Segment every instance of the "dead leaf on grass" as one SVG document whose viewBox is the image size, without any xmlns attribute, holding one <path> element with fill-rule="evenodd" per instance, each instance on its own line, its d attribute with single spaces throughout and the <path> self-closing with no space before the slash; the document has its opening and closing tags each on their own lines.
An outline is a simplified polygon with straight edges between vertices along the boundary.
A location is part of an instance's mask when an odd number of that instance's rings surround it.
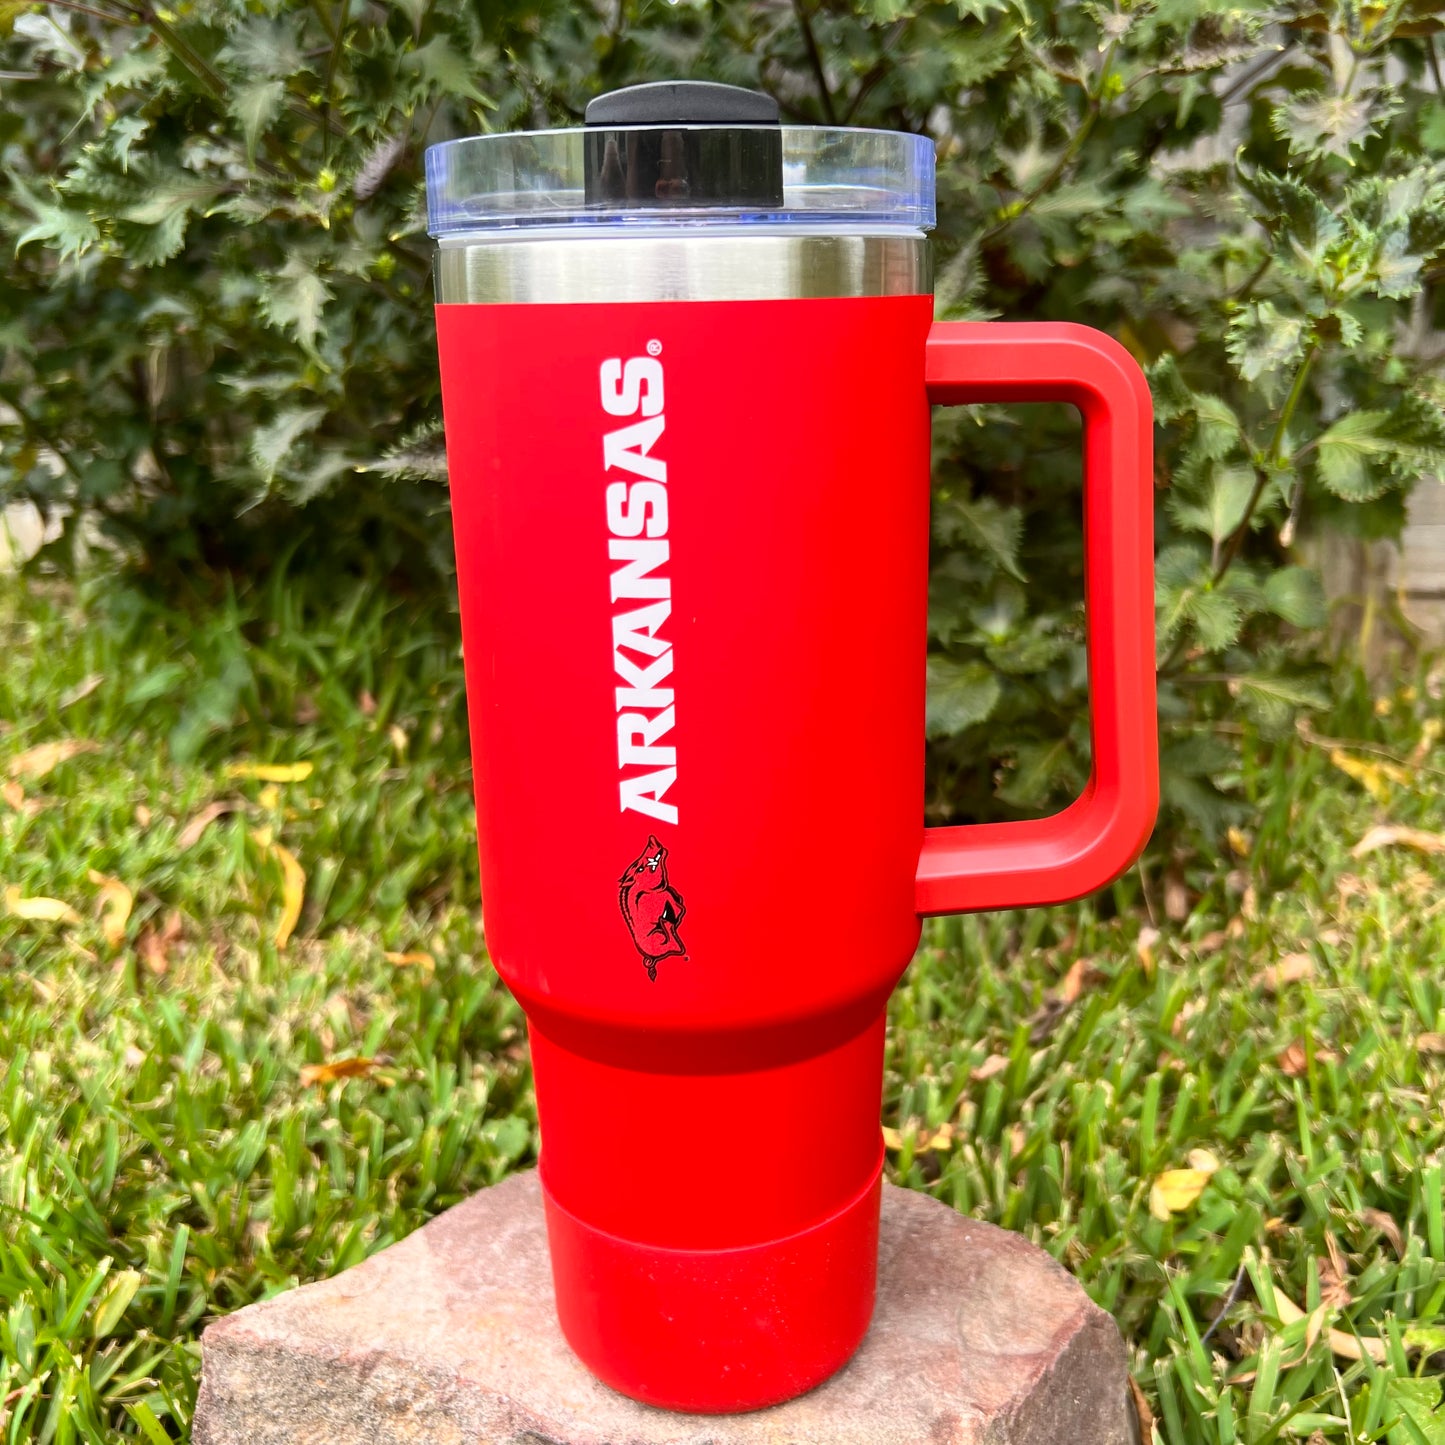
<svg viewBox="0 0 1445 1445">
<path fill-rule="evenodd" d="M 189 820 L 178 837 L 177 846 L 184 850 L 194 846 L 211 823 L 223 816 L 238 810 L 243 805 L 236 800 L 219 800 L 209 804 Z"/>
<path fill-rule="evenodd" d="M 398 967 L 417 967 L 429 974 L 435 972 L 435 960 L 431 954 L 423 951 L 412 951 L 410 952 L 385 952 L 383 956 L 386 961 Z"/>
<path fill-rule="evenodd" d="M 148 971 L 157 976 L 163 976 L 168 972 L 170 947 L 179 940 L 183 927 L 180 914 L 173 910 L 160 928 L 149 926 L 142 931 L 136 942 L 136 952 Z"/>
<path fill-rule="evenodd" d="M 304 898 L 306 873 L 293 853 L 278 842 L 271 841 L 267 846 L 281 865 L 283 876 L 283 895 L 282 910 L 273 935 L 274 946 L 279 950 L 284 949 L 289 941 L 299 920 Z"/>
<path fill-rule="evenodd" d="M 1399 1257 L 1404 1256 L 1404 1242 L 1399 1226 L 1391 1215 L 1382 1210 L 1367 1207 L 1361 1210 L 1361 1220 L 1384 1235 Z"/>
<path fill-rule="evenodd" d="M 1272 964 L 1259 971 L 1255 978 L 1256 984 L 1267 992 L 1276 993 L 1286 986 L 1312 977 L 1314 972 L 1313 960 L 1308 953 L 1297 952 L 1285 955 Z"/>
<path fill-rule="evenodd" d="M 1412 780 L 1409 771 L 1397 764 L 1386 761 L 1364 759 L 1350 754 L 1336 747 L 1329 754 L 1330 761 L 1338 769 L 1359 783 L 1379 802 L 1387 801 L 1390 795 L 1390 784 L 1407 784 Z"/>
<path fill-rule="evenodd" d="M 144 804 L 138 804 L 134 810 L 135 821 L 140 828 L 147 829 L 151 826 L 153 818 L 152 810 Z"/>
<path fill-rule="evenodd" d="M 104 682 L 104 674 L 92 673 L 62 693 L 57 701 L 57 710 L 63 710 L 69 707 L 94 693 Z"/>
<path fill-rule="evenodd" d="M 20 783 L 14 780 L 10 780 L 0 786 L 0 797 L 10 808 L 26 817 L 32 816 L 40 811 L 43 805 L 38 801 L 27 798 Z"/>
<path fill-rule="evenodd" d="M 1429 1055 L 1445 1055 L 1445 1034 L 1434 1032 L 1427 1032 L 1419 1034 L 1415 1041 L 1415 1046 L 1418 1052 Z"/>
<path fill-rule="evenodd" d="M 379 1060 L 369 1057 L 354 1057 L 328 1061 L 320 1064 L 302 1066 L 298 1079 L 303 1087 L 326 1085 L 342 1080 L 370 1075 L 378 1066 Z"/>
<path fill-rule="evenodd" d="M 1387 1343 L 1382 1339 L 1371 1336 L 1358 1337 L 1345 1331 L 1333 1328 L 1328 1331 L 1328 1341 L 1331 1352 L 1343 1358 L 1359 1361 L 1367 1355 L 1376 1362 L 1383 1362 L 1387 1356 Z M 1278 1316 L 1282 1323 L 1287 1326 L 1306 1318 L 1305 1312 L 1276 1286 L 1274 1294 Z"/>
<path fill-rule="evenodd" d="M 1238 828 L 1231 826 L 1227 831 L 1227 839 L 1231 849 L 1237 857 L 1247 858 L 1252 850 L 1252 840 L 1249 835 Z"/>
<path fill-rule="evenodd" d="M 1182 873 L 1177 869 L 1172 868 L 1165 874 L 1164 885 L 1164 914 L 1171 922 L 1180 923 L 1187 919 L 1191 910 L 1191 895 Z"/>
<path fill-rule="evenodd" d="M 102 937 L 111 949 L 119 948 L 126 935 L 126 926 L 132 910 L 134 900 L 132 890 L 120 880 L 91 869 L 88 873 L 89 880 L 98 887 Z"/>
<path fill-rule="evenodd" d="M 1161 936 L 1160 931 L 1153 926 L 1146 926 L 1140 930 L 1135 946 L 1136 956 L 1146 976 L 1152 978 L 1155 970 L 1155 961 L 1154 948 Z"/>
<path fill-rule="evenodd" d="M 1182 1212 L 1197 1201 L 1213 1174 L 1220 1167 L 1217 1159 L 1207 1150 L 1193 1150 L 1189 1156 L 1189 1168 L 1162 1171 L 1155 1179 L 1150 1194 L 1149 1208 L 1152 1217 L 1166 1222 L 1173 1214 Z"/>
<path fill-rule="evenodd" d="M 1425 720 L 1420 736 L 1410 756 L 1409 762 L 1416 767 L 1423 765 L 1436 744 L 1445 732 L 1445 721 L 1438 717 L 1433 716 Z"/>
<path fill-rule="evenodd" d="M 1405 846 L 1427 854 L 1445 853 L 1445 833 L 1432 832 L 1402 825 L 1378 825 L 1370 829 L 1351 849 L 1351 857 L 1360 858 L 1374 851 L 1393 846 Z"/>
<path fill-rule="evenodd" d="M 972 1082 L 979 1083 L 985 1082 L 1004 1072 L 1009 1067 L 1010 1058 L 1004 1054 L 992 1053 L 984 1061 L 970 1072 L 970 1078 Z"/>
<path fill-rule="evenodd" d="M 7 766 L 10 778 L 30 777 L 35 778 L 43 777 L 61 763 L 81 754 L 99 751 L 99 743 L 76 739 L 65 739 L 38 745 L 13 757 Z"/>
<path fill-rule="evenodd" d="M 1086 986 L 1101 979 L 1103 975 L 1094 965 L 1091 958 L 1079 958 L 1071 965 L 1055 991 L 1054 997 L 1061 1003 L 1071 1004 L 1077 1001 Z"/>
<path fill-rule="evenodd" d="M 1321 1304 L 1330 1309 L 1340 1309 L 1346 1307 L 1352 1299 L 1347 1280 L 1348 1273 L 1337 1242 L 1332 1234 L 1326 1233 L 1327 1258 L 1317 1260 L 1321 1294 Z"/>
<path fill-rule="evenodd" d="M 228 765 L 224 774 L 230 779 L 248 779 L 271 783 L 282 783 L 299 782 L 309 778 L 314 770 L 314 765 L 310 760 L 287 764 L 241 763 Z"/>
<path fill-rule="evenodd" d="M 1151 1442 L 1154 1437 L 1154 1428 L 1155 1418 L 1146 1396 L 1137 1381 L 1131 1375 L 1128 1376 L 1130 1391 L 1138 1423 L 1139 1439 L 1143 1442 Z"/>
<path fill-rule="evenodd" d="M 1224 930 L 1213 930 L 1195 942 L 1192 946 L 1195 956 L 1205 956 L 1213 953 L 1225 946 L 1229 939 L 1229 933 Z"/>
<path fill-rule="evenodd" d="M 43 896 L 22 896 L 20 889 L 14 885 L 5 887 L 4 896 L 7 912 L 12 916 L 25 921 L 50 922 L 77 924 L 81 922 L 80 915 L 67 903 L 59 899 Z"/>
<path fill-rule="evenodd" d="M 1290 1043 L 1277 1058 L 1277 1062 L 1282 1072 L 1290 1077 L 1300 1077 L 1307 1071 L 1308 1057 L 1304 1044 L 1297 1040 Z M 1338 1056 L 1334 1051 L 1322 1046 L 1317 1046 L 1314 1051 L 1314 1060 L 1320 1064 L 1329 1064 L 1338 1062 Z"/>
</svg>

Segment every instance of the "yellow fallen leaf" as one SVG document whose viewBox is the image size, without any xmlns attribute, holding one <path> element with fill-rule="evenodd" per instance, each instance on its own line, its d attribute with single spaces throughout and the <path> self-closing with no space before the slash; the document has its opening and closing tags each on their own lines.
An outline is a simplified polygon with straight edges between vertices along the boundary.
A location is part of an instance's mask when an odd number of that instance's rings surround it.
<svg viewBox="0 0 1445 1445">
<path fill-rule="evenodd" d="M 289 764 L 242 763 L 229 765 L 226 769 L 226 776 L 231 779 L 252 779 L 268 783 L 286 783 L 303 781 L 311 776 L 315 765 L 308 761 Z"/>
<path fill-rule="evenodd" d="M 38 778 L 44 776 L 60 763 L 81 754 L 97 751 L 99 746 L 96 742 L 74 739 L 66 739 L 41 744 L 15 756 L 8 764 L 9 775 L 13 778 L 25 777 Z"/>
<path fill-rule="evenodd" d="M 1389 795 L 1389 783 L 1408 784 L 1412 777 L 1405 768 L 1387 761 L 1368 760 L 1351 755 L 1336 747 L 1329 754 L 1331 764 L 1358 782 L 1378 801 L 1386 801 Z"/>
<path fill-rule="evenodd" d="M 1423 764 L 1445 731 L 1445 721 L 1438 717 L 1429 717 L 1423 724 L 1421 734 L 1410 756 L 1410 762 L 1417 767 Z"/>
<path fill-rule="evenodd" d="M 28 921 L 59 922 L 74 924 L 81 922 L 79 914 L 68 904 L 56 898 L 41 896 L 26 897 L 21 895 L 20 888 L 8 885 L 3 892 L 7 911 L 11 916 Z"/>
<path fill-rule="evenodd" d="M 108 946 L 114 949 L 120 946 L 126 936 L 126 926 L 132 910 L 134 900 L 132 891 L 120 880 L 102 874 L 92 868 L 88 874 L 90 881 L 98 887 L 101 913 L 101 932 Z"/>
<path fill-rule="evenodd" d="M 268 809 L 272 809 L 278 806 L 280 799 L 280 793 L 279 786 L 275 784 L 268 784 L 259 791 L 258 800 L 261 807 Z"/>
<path fill-rule="evenodd" d="M 284 949 L 299 920 L 304 898 L 306 873 L 294 855 L 281 844 L 273 842 L 270 849 L 280 863 L 283 871 L 283 907 L 273 938 L 277 949 Z"/>
<path fill-rule="evenodd" d="M 383 956 L 387 962 L 399 967 L 415 966 L 421 968 L 424 972 L 431 973 L 435 971 L 435 961 L 432 955 L 423 951 L 413 951 L 411 952 L 385 952 Z"/>
<path fill-rule="evenodd" d="M 350 1078 L 367 1076 L 377 1068 L 379 1060 L 369 1057 L 355 1057 L 328 1061 L 320 1064 L 303 1066 L 299 1075 L 300 1082 L 303 1086 L 324 1085 Z"/>
<path fill-rule="evenodd" d="M 902 1148 L 902 1136 L 899 1131 L 888 1126 L 883 1126 L 882 1130 L 883 1140 L 887 1149 L 896 1152 Z"/>
<path fill-rule="evenodd" d="M 1232 826 L 1227 829 L 1227 840 L 1233 852 L 1240 858 L 1248 858 L 1252 849 L 1252 841 L 1248 834 L 1236 827 Z"/>
<path fill-rule="evenodd" d="M 1445 833 L 1438 833 L 1401 825 L 1380 825 L 1371 828 L 1351 850 L 1351 857 L 1358 858 L 1376 850 L 1396 845 L 1408 847 L 1427 854 L 1445 853 Z"/>
<path fill-rule="evenodd" d="M 1149 1206 L 1152 1217 L 1166 1222 L 1172 1214 L 1182 1212 L 1197 1201 L 1218 1166 L 1216 1160 L 1205 1151 L 1196 1151 L 1192 1157 L 1196 1165 L 1207 1162 L 1214 1167 L 1195 1167 L 1167 1170 L 1157 1176 L 1151 1188 Z"/>
</svg>

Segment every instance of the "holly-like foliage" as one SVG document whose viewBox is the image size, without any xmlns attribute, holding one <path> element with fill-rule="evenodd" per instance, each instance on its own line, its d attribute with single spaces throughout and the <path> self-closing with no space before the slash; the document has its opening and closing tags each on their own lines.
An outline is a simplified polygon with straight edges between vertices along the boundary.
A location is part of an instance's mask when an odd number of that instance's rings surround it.
<svg viewBox="0 0 1445 1445">
<path fill-rule="evenodd" d="M 397 0 L 185 0 L 173 10 L 142 0 L 0 0 L 1 228 L 15 252 L 0 299 L 0 487 L 93 519 L 159 571 L 196 564 L 255 567 L 284 546 L 446 580 L 449 550 L 420 167 L 425 145 L 460 133 L 575 123 L 591 94 L 640 79 L 700 75 L 771 90 L 790 122 L 884 126 L 931 133 L 939 152 L 939 314 L 1080 320 L 1116 334 L 1149 367 L 1158 404 L 1158 620 L 1168 802 L 1208 827 L 1218 823 L 1231 756 L 1218 722 L 1240 709 L 1276 729 L 1323 699 L 1298 643 L 1326 620 L 1318 579 L 1293 554 L 1301 532 L 1333 525 L 1377 535 L 1399 527 L 1404 493 L 1445 454 L 1445 416 L 1429 330 L 1445 230 L 1445 117 L 1431 1 L 1275 5 L 1225 0 L 951 0 Z M 937 818 L 1024 814 L 1058 804 L 1088 772 L 1076 423 L 1063 409 L 988 407 L 938 415 L 930 664 L 930 812 Z"/>
</svg>

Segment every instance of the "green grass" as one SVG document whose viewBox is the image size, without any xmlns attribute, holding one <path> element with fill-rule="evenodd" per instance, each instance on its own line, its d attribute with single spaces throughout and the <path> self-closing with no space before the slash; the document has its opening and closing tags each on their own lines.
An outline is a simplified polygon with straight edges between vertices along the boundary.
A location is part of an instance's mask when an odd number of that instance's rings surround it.
<svg viewBox="0 0 1445 1445">
<path fill-rule="evenodd" d="M 0 583 L 0 777 L 28 749 L 67 738 L 96 743 L 0 799 L 0 882 L 15 899 L 60 899 L 80 920 L 27 921 L 0 905 L 0 1395 L 4 1442 L 185 1438 L 195 1396 L 203 1322 L 252 1299 L 344 1268 L 533 1156 L 533 1116 L 521 1018 L 483 963 L 457 650 L 450 624 L 357 584 L 291 588 L 280 581 L 263 596 L 216 595 L 187 616 L 112 586 L 90 595 Z M 1445 1033 L 1445 859 L 1393 848 L 1354 861 L 1348 849 L 1376 821 L 1445 828 L 1444 748 L 1424 751 L 1378 803 L 1314 741 L 1268 742 L 1244 735 L 1238 786 L 1247 804 L 1235 858 L 1156 858 L 1146 894 L 1137 871 L 1090 905 L 936 922 L 894 1003 L 885 1110 L 893 1177 L 1040 1241 L 1121 1321 L 1162 1441 L 1445 1441 L 1435 1369 L 1445 1351 L 1445 1238 L 1441 1176 L 1445 1061 L 1427 1035 Z M 1425 692 L 1391 694 L 1386 716 L 1361 682 L 1344 680 L 1327 729 L 1408 759 L 1440 704 Z M 1161 1220 L 1149 1212 L 1152 1183 L 1201 1149 L 1219 1162 L 1198 1198 Z M 106 942 L 95 875 L 119 879 L 135 896 L 122 943 Z M 290 942 L 274 943 L 286 896 L 278 844 L 306 871 L 305 904 Z M 230 764 L 310 762 L 309 777 L 282 785 L 227 775 Z M 305 1068 L 349 1056 L 376 1061 L 361 1078 L 305 1083 Z M 1380 1362 L 1332 1348 L 1328 1327 L 1380 1342 Z M 1269 989 L 1261 970 L 1302 953 L 1310 973 Z M 233 804 L 186 847 L 184 826 L 215 801 Z M 430 955 L 435 969 L 387 961 L 385 953 Z M 1190 913 L 1173 923 L 1163 915 L 1166 891 Z M 1286 1302 L 1328 1313 L 1291 1324 Z"/>
</svg>

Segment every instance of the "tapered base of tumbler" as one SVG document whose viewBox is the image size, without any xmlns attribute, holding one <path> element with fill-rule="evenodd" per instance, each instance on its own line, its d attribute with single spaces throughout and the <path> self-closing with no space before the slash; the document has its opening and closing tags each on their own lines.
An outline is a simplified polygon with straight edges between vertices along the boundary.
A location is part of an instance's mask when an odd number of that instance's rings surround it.
<svg viewBox="0 0 1445 1445">
<path fill-rule="evenodd" d="M 604 1383 L 636 1400 L 668 1409 L 704 1413 L 740 1412 L 782 1403 L 822 1383 L 846 1363 L 866 1334 L 874 1306 L 882 1165 L 881 1157 L 869 1183 L 845 1207 L 809 1228 L 787 1237 L 744 1247 L 698 1251 L 650 1246 L 596 1230 L 561 1206 L 546 1187 L 544 1155 L 542 1185 L 559 1318 L 564 1335 L 578 1356 Z"/>
</svg>

